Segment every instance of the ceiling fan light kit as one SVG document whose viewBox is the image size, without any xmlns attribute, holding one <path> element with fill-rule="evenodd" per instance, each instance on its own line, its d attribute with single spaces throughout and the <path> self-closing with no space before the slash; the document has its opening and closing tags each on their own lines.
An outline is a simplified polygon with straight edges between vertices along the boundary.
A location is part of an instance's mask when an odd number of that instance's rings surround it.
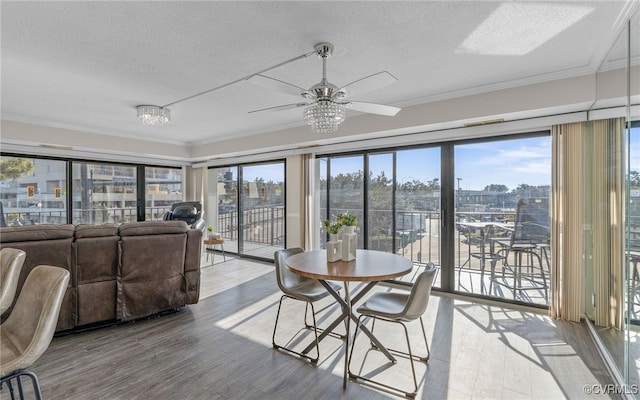
<svg viewBox="0 0 640 400">
<path fill-rule="evenodd" d="M 164 125 L 170 123 L 171 119 L 171 114 L 169 109 L 164 107 L 148 105 L 140 105 L 136 107 L 138 119 L 145 125 Z"/>
<path fill-rule="evenodd" d="M 306 107 L 304 111 L 304 118 L 311 127 L 313 132 L 317 134 L 329 134 L 334 132 L 338 129 L 338 125 L 345 120 L 345 106 L 340 104 L 334 103 L 328 100 L 320 100 Z"/>
<path fill-rule="evenodd" d="M 384 105 L 357 101 L 345 100 L 352 93 L 358 94 L 385 86 L 397 81 L 396 77 L 385 71 L 361 78 L 341 88 L 329 82 L 326 77 L 326 61 L 333 53 L 333 45 L 323 42 L 314 46 L 316 55 L 322 59 L 323 72 L 321 81 L 307 90 L 292 84 L 262 75 L 257 74 L 248 79 L 248 81 L 269 89 L 274 89 L 291 95 L 300 96 L 311 102 L 289 104 L 251 111 L 250 112 L 287 110 L 292 108 L 305 107 L 303 114 L 305 120 L 311 127 L 313 132 L 317 134 L 329 134 L 337 131 L 338 125 L 344 121 L 347 107 L 356 111 L 381 115 L 393 116 L 399 112 L 400 108 Z"/>
<path fill-rule="evenodd" d="M 311 127 L 313 132 L 317 134 L 329 134 L 335 132 L 340 124 L 345 120 L 347 107 L 355 111 L 379 115 L 392 116 L 396 115 L 400 108 L 379 104 L 349 100 L 345 100 L 348 96 L 374 90 L 396 82 L 396 78 L 388 72 L 384 71 L 358 79 L 344 86 L 339 87 L 329 82 L 326 77 L 326 60 L 332 55 L 334 47 L 329 43 L 324 42 L 314 45 L 314 51 L 280 63 L 248 76 L 162 106 L 141 105 L 137 107 L 137 116 L 145 125 L 161 125 L 168 124 L 171 119 L 170 111 L 167 107 L 242 81 L 246 81 L 271 90 L 275 90 L 298 97 L 302 97 L 305 101 L 249 111 L 251 113 L 266 111 L 278 111 L 301 107 L 305 107 L 303 114 L 304 119 Z M 322 59 L 322 78 L 320 82 L 307 89 L 273 78 L 263 75 L 263 73 L 314 54 Z"/>
</svg>

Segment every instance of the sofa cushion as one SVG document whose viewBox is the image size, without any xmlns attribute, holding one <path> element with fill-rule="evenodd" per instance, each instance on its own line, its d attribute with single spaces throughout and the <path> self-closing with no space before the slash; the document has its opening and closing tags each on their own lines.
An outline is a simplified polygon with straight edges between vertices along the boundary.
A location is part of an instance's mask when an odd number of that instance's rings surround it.
<svg viewBox="0 0 640 400">
<path fill-rule="evenodd" d="M 188 229 L 188 225 L 183 221 L 143 221 L 139 222 L 131 222 L 120 225 L 119 230 L 120 237 L 147 235 L 156 235 L 173 234 L 186 233 Z"/>
<path fill-rule="evenodd" d="M 37 265 L 49 265 L 63 268 L 71 272 L 71 277 L 60 311 L 58 322 L 56 330 L 61 331 L 73 328 L 77 323 L 76 292 L 75 287 L 77 278 L 75 273 L 76 269 L 72 267 L 72 247 L 75 225 L 61 225 L 43 224 L 39 225 L 16 227 L 0 227 L 0 247 L 9 247 L 21 249 L 26 253 L 25 259 L 18 283 L 17 298 L 28 275 Z M 10 313 L 9 309 L 6 314 Z"/>
<path fill-rule="evenodd" d="M 51 240 L 73 238 L 75 230 L 75 226 L 70 224 L 61 225 L 47 224 L 43 224 L 39 225 L 32 225 L 17 227 L 3 227 L 1 231 L 1 239 L 2 243 L 19 242 L 34 241 Z"/>
<path fill-rule="evenodd" d="M 76 239 L 73 245 L 73 260 L 77 274 L 78 324 L 79 326 L 116 319 L 116 281 L 119 237 L 117 224 L 103 224 L 101 225 L 77 225 L 76 230 Z"/>
<path fill-rule="evenodd" d="M 184 267 L 187 237 L 186 224 L 182 223 L 186 230 L 182 233 L 158 235 L 154 234 L 134 236 L 121 235 L 117 278 L 118 298 L 117 313 L 119 319 L 124 320 L 134 319 L 154 314 L 158 312 L 186 305 L 186 288 L 184 274 Z"/>
<path fill-rule="evenodd" d="M 77 239 L 99 237 L 118 236 L 118 227 L 116 224 L 108 223 L 107 224 L 97 225 L 93 225 L 85 224 L 77 225 L 75 231 L 75 238 Z"/>
</svg>

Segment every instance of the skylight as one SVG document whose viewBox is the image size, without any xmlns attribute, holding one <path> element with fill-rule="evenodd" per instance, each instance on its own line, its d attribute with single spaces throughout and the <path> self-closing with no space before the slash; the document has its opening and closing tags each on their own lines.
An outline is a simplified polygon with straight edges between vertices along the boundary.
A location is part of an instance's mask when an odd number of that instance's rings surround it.
<svg viewBox="0 0 640 400">
<path fill-rule="evenodd" d="M 466 38 L 455 52 L 460 53 L 487 55 L 526 55 L 582 19 L 593 11 L 592 7 L 581 6 L 566 4 L 540 3 L 504 2 Z"/>
</svg>

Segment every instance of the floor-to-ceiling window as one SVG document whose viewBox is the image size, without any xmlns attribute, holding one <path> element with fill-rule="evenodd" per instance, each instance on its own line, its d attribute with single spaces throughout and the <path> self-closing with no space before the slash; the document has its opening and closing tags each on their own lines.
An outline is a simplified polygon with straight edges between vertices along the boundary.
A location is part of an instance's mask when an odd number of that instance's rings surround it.
<svg viewBox="0 0 640 400">
<path fill-rule="evenodd" d="M 367 236 L 369 249 L 387 252 L 395 252 L 394 243 L 394 232 L 392 228 L 394 219 L 394 184 L 393 180 L 394 166 L 394 153 L 383 153 L 368 155 L 369 169 L 366 201 L 368 210 L 367 217 L 367 226 L 369 234 Z"/>
<path fill-rule="evenodd" d="M 327 164 L 328 170 L 324 175 L 329 179 L 320 182 L 321 188 L 325 188 L 328 195 L 324 197 L 328 200 L 328 204 L 321 204 L 321 209 L 324 208 L 320 215 L 325 215 L 327 219 L 335 221 L 338 215 L 344 213 L 348 213 L 355 216 L 358 222 L 358 228 L 362 233 L 364 210 L 364 163 L 365 159 L 363 155 L 357 155 L 353 156 L 342 156 L 331 158 Z M 363 248 L 363 235 L 358 235 L 358 248 Z"/>
<path fill-rule="evenodd" d="M 625 111 L 618 116 L 624 115 L 626 120 L 624 147 L 626 151 L 623 164 L 625 176 L 624 217 L 624 271 L 620 280 L 612 274 L 606 281 L 600 283 L 600 287 L 609 288 L 612 294 L 622 284 L 624 288 L 624 314 L 622 326 L 600 326 L 593 317 L 593 294 L 594 285 L 585 285 L 585 301 L 587 308 L 586 314 L 597 332 L 596 341 L 604 345 L 603 351 L 618 382 L 624 384 L 624 398 L 640 398 L 640 236 L 640 121 L 638 121 L 638 102 L 637 90 L 640 74 L 638 59 L 640 52 L 640 14 L 636 10 L 609 50 L 606 58 L 600 65 L 597 75 L 606 77 L 609 95 L 627 98 Z M 591 205 L 595 209 L 605 209 L 615 203 L 620 193 L 611 193 L 611 198 Z M 619 306 L 618 297 L 614 295 L 607 299 L 613 309 Z M 594 267 L 585 261 L 585 268 L 589 273 Z M 605 149 L 614 154 L 613 149 Z M 612 71 L 623 72 L 614 74 Z M 617 313 L 611 313 L 617 318 Z"/>
<path fill-rule="evenodd" d="M 272 260 L 274 252 L 285 247 L 285 163 L 281 161 L 264 163 L 209 168 L 209 205 L 205 218 L 208 224 L 225 239 L 225 251 L 256 258 Z"/>
<path fill-rule="evenodd" d="M 57 158 L 31 157 L 22 155 L 2 154 L 0 166 L 0 225 L 17 226 L 37 224 L 85 224 L 120 223 L 141 220 L 161 220 L 172 204 L 183 200 L 182 187 L 182 169 L 178 167 L 163 167 L 116 163 L 99 162 Z"/>
<path fill-rule="evenodd" d="M 1 216 L 0 225 L 18 226 L 49 223 L 62 224 L 67 222 L 67 209 L 66 168 L 67 164 L 65 161 L 14 156 L 2 156 L 0 163 L 0 212 Z"/>
<path fill-rule="evenodd" d="M 145 220 L 162 220 L 165 214 L 170 208 L 173 203 L 179 202 L 183 199 L 182 190 L 182 171 L 180 168 L 158 167 L 145 167 Z"/>
<path fill-rule="evenodd" d="M 122 223 L 137 221 L 137 184 L 136 167 L 131 165 L 114 164 L 87 162 L 74 162 L 72 170 L 73 182 L 72 196 L 73 200 L 73 224 L 81 224 Z"/>
<path fill-rule="evenodd" d="M 434 286 L 473 295 L 546 306 L 549 298 L 550 248 L 549 244 L 550 228 L 549 200 L 551 185 L 551 141 L 547 131 L 529 134 L 418 147 L 364 151 L 357 154 L 319 156 L 321 218 L 333 218 L 341 213 L 348 212 L 358 217 L 359 247 L 399 254 L 412 260 L 417 269 L 429 262 L 443 268 Z M 443 230 L 442 217 L 447 214 L 454 215 L 455 229 Z M 443 205 L 443 186 L 449 189 L 448 197 L 454 199 L 452 207 Z"/>
<path fill-rule="evenodd" d="M 624 356 L 616 355 L 619 367 L 625 376 L 625 382 L 629 385 L 634 385 L 637 389 L 640 385 L 640 121 L 635 121 L 627 131 L 627 156 L 628 164 L 627 171 L 628 197 L 626 203 L 628 208 L 627 217 L 627 264 L 626 279 L 627 283 L 626 310 L 626 328 L 624 352 Z"/>
<path fill-rule="evenodd" d="M 395 173 L 396 185 L 396 247 L 401 255 L 411 259 L 417 265 L 422 265 L 429 262 L 442 266 L 441 252 L 441 147 L 432 147 L 402 150 L 396 151 L 396 169 Z M 434 287 L 440 287 L 442 275 L 438 274 L 434 283 Z"/>
<path fill-rule="evenodd" d="M 456 290 L 463 292 L 516 300 L 521 302 L 548 305 L 549 299 L 550 263 L 549 265 L 551 170 L 551 138 L 547 135 L 534 137 L 499 139 L 487 141 L 456 144 L 454 148 L 455 154 L 455 182 L 456 234 L 455 264 L 456 268 Z"/>
</svg>

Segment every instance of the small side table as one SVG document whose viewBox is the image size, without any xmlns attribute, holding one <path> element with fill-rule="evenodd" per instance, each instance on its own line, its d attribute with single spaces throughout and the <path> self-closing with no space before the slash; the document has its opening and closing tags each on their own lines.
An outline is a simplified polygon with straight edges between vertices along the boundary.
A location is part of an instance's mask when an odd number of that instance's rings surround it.
<svg viewBox="0 0 640 400">
<path fill-rule="evenodd" d="M 216 246 L 219 246 L 223 256 L 224 262 L 226 262 L 226 256 L 225 256 L 223 244 L 224 244 L 224 239 L 220 238 L 221 239 L 205 239 L 204 241 L 205 247 L 205 251 L 207 254 L 207 262 L 209 258 L 209 253 L 212 257 L 212 261 L 211 262 L 213 266 L 214 262 Z"/>
</svg>

